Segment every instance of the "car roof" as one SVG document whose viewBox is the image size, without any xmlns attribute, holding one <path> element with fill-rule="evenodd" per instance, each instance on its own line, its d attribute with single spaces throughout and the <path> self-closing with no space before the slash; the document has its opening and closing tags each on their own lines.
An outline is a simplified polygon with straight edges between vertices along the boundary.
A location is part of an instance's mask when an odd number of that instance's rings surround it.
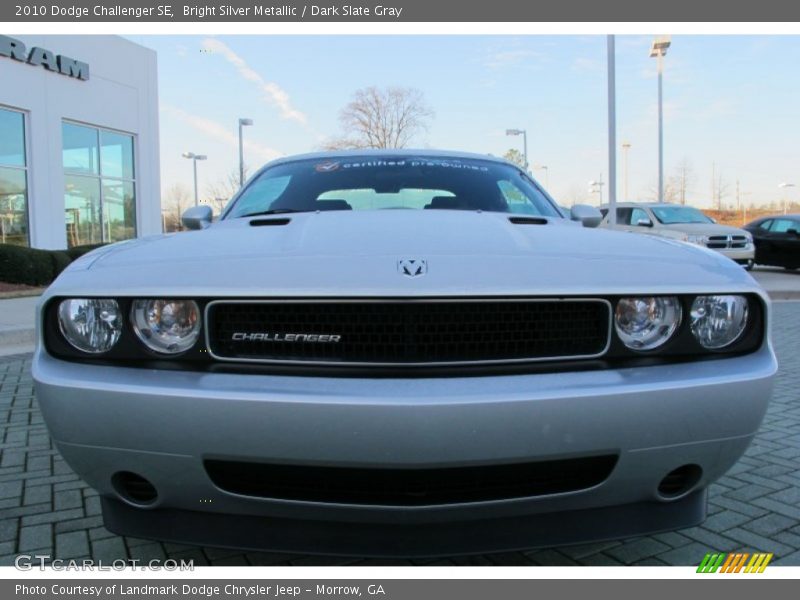
<svg viewBox="0 0 800 600">
<path fill-rule="evenodd" d="M 687 206 L 675 203 L 669 203 L 663 202 L 663 203 L 648 201 L 646 202 L 617 202 L 616 204 L 617 208 L 653 207 L 678 207 Z M 608 203 L 603 203 L 600 208 L 607 208 L 609 207 Z M 695 207 L 689 206 L 691 208 L 697 208 Z"/>
</svg>

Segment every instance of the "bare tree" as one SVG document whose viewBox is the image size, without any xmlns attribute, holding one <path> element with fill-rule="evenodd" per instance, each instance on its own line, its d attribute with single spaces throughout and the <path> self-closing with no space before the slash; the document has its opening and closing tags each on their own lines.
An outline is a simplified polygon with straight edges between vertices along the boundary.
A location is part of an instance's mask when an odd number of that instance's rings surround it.
<svg viewBox="0 0 800 600">
<path fill-rule="evenodd" d="M 430 120 L 434 115 L 434 111 L 426 104 L 422 92 L 414 88 L 390 87 L 382 89 L 373 86 L 363 89 L 357 90 L 352 99 L 340 112 L 339 119 L 343 132 L 341 137 L 330 140 L 323 146 L 327 149 L 390 148 L 405 148 L 415 136 L 428 130 Z"/>
<path fill-rule="evenodd" d="M 191 197 L 189 189 L 185 186 L 181 184 L 176 184 L 168 189 L 162 200 L 162 229 L 166 232 L 182 231 L 181 218 L 182 212 L 191 206 Z"/>
<path fill-rule="evenodd" d="M 684 157 L 677 165 L 674 174 L 668 182 L 668 186 L 672 188 L 675 202 L 676 200 L 681 204 L 686 204 L 686 200 L 687 194 L 696 181 L 696 176 L 691 163 L 688 158 Z"/>
<path fill-rule="evenodd" d="M 239 171 L 237 169 L 229 172 L 223 179 L 207 185 L 203 203 L 211 206 L 215 213 L 220 214 L 230 200 L 239 190 Z M 244 179 L 246 180 L 248 176 L 248 169 L 245 165 L 244 172 Z"/>
<path fill-rule="evenodd" d="M 517 165 L 523 169 L 525 169 L 525 157 L 519 150 L 515 149 L 510 149 L 502 156 L 507 160 Z"/>
</svg>

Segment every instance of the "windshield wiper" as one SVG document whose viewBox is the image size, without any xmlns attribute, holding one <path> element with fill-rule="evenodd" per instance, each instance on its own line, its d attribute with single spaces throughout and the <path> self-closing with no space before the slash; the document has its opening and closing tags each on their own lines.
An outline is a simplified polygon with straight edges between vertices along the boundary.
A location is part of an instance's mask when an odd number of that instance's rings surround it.
<svg viewBox="0 0 800 600">
<path fill-rule="evenodd" d="M 282 214 L 295 213 L 314 212 L 310 210 L 295 209 L 289 208 L 277 208 L 267 210 L 244 214 L 235 218 L 242 218 L 267 215 Z"/>
</svg>

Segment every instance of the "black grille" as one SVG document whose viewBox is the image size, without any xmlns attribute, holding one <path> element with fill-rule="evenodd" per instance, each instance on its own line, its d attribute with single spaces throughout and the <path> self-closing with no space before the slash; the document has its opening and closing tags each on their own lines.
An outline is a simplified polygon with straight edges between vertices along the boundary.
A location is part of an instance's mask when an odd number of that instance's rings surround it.
<svg viewBox="0 0 800 600">
<path fill-rule="evenodd" d="M 208 310 L 209 349 L 218 357 L 233 359 L 397 365 L 510 361 L 595 356 L 605 351 L 609 335 L 609 306 L 604 302 L 593 300 L 559 301 L 555 300 L 377 301 L 321 301 L 301 302 L 289 301 L 212 303 Z M 297 334 L 316 336 L 304 339 Z"/>
<path fill-rule="evenodd" d="M 600 484 L 610 475 L 617 461 L 617 455 L 596 456 L 514 464 L 425 469 L 391 468 L 383 469 L 284 465 L 218 460 L 205 460 L 205 469 L 217 488 L 236 494 L 266 498 L 301 501 L 369 505 L 414 506 L 476 502 L 538 496 L 582 490 Z"/>
</svg>

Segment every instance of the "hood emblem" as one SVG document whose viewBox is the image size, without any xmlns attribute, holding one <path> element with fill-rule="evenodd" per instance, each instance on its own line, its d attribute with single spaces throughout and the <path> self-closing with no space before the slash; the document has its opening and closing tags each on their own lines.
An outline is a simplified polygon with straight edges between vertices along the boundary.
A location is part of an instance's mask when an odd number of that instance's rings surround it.
<svg viewBox="0 0 800 600">
<path fill-rule="evenodd" d="M 403 259 L 398 261 L 397 265 L 398 267 L 398 272 L 408 277 L 417 277 L 427 274 L 428 268 L 426 260 L 418 259 Z"/>
</svg>

